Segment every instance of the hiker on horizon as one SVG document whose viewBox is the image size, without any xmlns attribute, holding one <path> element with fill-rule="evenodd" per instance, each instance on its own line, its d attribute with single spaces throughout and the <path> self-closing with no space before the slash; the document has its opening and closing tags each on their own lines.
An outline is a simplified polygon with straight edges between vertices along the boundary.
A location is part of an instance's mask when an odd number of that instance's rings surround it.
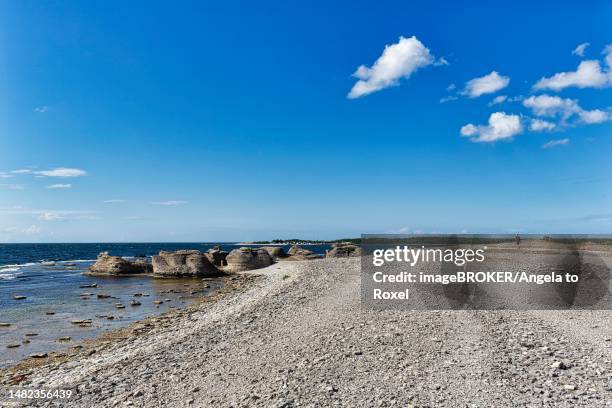
<svg viewBox="0 0 612 408">
<path fill-rule="evenodd" d="M 516 233 L 515 240 L 518 248 L 519 246 L 520 248 L 520 243 L 521 239 L 519 235 L 517 234 Z"/>
</svg>

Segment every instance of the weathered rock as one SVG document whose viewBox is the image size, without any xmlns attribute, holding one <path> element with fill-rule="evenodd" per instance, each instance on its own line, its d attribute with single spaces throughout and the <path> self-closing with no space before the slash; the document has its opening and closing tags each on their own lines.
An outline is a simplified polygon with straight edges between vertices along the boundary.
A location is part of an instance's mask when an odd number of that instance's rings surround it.
<svg viewBox="0 0 612 408">
<path fill-rule="evenodd" d="M 175 252 L 170 252 L 162 251 L 157 255 L 152 257 L 153 270 L 154 276 L 159 277 L 199 276 L 212 275 L 210 276 L 218 275 L 219 272 L 206 255 L 196 250 L 180 250 Z"/>
<path fill-rule="evenodd" d="M 218 266 L 223 266 L 227 265 L 226 259 L 228 252 L 226 251 L 222 251 L 218 245 L 213 248 L 208 250 L 205 254 L 208 259 L 213 265 Z"/>
<path fill-rule="evenodd" d="M 341 243 L 333 244 L 331 249 L 327 251 L 326 256 L 330 258 L 337 257 L 361 257 L 361 249 L 359 246 L 349 242 L 343 242 Z"/>
<path fill-rule="evenodd" d="M 152 266 L 144 260 L 140 260 L 130 261 L 118 256 L 112 256 L 107 252 L 103 252 L 98 255 L 96 262 L 89 269 L 89 274 L 101 274 L 118 275 L 131 274 L 150 273 L 152 270 Z"/>
<path fill-rule="evenodd" d="M 312 255 L 315 253 L 313 251 L 309 250 L 303 248 L 298 245 L 294 245 L 289 249 L 288 254 L 291 256 L 307 256 Z"/>
<path fill-rule="evenodd" d="M 322 256 L 316 254 L 312 251 L 301 247 L 297 245 L 294 245 L 289 249 L 288 254 L 290 260 L 303 260 L 319 258 Z"/>
<path fill-rule="evenodd" d="M 269 253 L 265 249 L 259 248 L 253 248 L 244 247 L 232 250 L 228 255 L 226 259 L 227 261 L 227 265 L 223 270 L 230 272 L 238 272 L 262 268 L 271 265 L 273 261 Z"/>
<path fill-rule="evenodd" d="M 274 258 L 283 258 L 288 256 L 287 254 L 282 247 L 278 246 L 265 246 L 261 248 L 265 250 L 266 250 L 271 257 Z"/>
</svg>

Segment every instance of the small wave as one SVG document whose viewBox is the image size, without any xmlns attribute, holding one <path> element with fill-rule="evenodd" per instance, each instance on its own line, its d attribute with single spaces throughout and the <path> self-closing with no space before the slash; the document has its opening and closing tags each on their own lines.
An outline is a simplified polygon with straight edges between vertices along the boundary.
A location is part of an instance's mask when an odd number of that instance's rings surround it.
<svg viewBox="0 0 612 408">
<path fill-rule="evenodd" d="M 20 270 L 20 267 L 2 267 L 4 268 L 0 268 L 0 273 L 11 272 L 15 272 Z"/>
<path fill-rule="evenodd" d="M 29 262 L 31 263 L 18 264 L 14 264 L 0 265 L 0 269 L 9 268 L 19 267 L 24 267 L 37 265 L 37 263 Z"/>
<path fill-rule="evenodd" d="M 22 274 L 21 272 L 17 272 L 18 268 L 12 268 L 11 271 L 16 273 L 4 273 L 10 271 L 7 269 L 1 269 L 0 272 L 0 280 L 12 280 L 16 278 L 18 276 Z"/>
</svg>

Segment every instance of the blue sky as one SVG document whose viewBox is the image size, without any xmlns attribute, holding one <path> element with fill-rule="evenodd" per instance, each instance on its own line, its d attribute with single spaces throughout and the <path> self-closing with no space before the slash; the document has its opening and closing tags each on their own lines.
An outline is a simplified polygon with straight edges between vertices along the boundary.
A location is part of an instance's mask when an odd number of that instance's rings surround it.
<svg viewBox="0 0 612 408">
<path fill-rule="evenodd" d="M 0 242 L 153 241 L 226 241 L 282 237 L 331 238 L 390 232 L 489 232 L 612 233 L 612 73 L 605 52 L 612 39 L 612 4 L 608 2 L 510 2 L 494 6 L 485 2 L 430 4 L 426 2 L 312 2 L 296 5 L 289 2 L 183 2 L 173 7 L 167 2 L 57 2 L 10 1 L 0 2 Z"/>
</svg>

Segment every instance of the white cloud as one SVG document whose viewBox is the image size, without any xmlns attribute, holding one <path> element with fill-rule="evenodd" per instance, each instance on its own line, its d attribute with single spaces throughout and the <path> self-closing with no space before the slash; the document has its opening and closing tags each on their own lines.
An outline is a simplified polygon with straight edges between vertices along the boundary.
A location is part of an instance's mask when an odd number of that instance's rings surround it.
<svg viewBox="0 0 612 408">
<path fill-rule="evenodd" d="M 46 186 L 47 189 L 68 189 L 72 187 L 72 184 L 54 184 Z"/>
<path fill-rule="evenodd" d="M 572 52 L 573 55 L 576 55 L 582 57 L 584 56 L 584 53 L 586 49 L 590 44 L 591 43 L 586 42 L 578 45 Z"/>
<path fill-rule="evenodd" d="M 450 65 L 448 61 L 443 57 L 440 57 L 440 58 L 432 64 L 435 66 L 446 66 Z"/>
<path fill-rule="evenodd" d="M 547 149 L 552 148 L 558 146 L 568 145 L 570 141 L 570 139 L 566 138 L 565 139 L 553 140 L 550 141 L 542 145 L 542 148 Z"/>
<path fill-rule="evenodd" d="M 30 169 L 16 169 L 18 170 L 13 170 L 9 173 L 14 174 L 28 174 L 32 172 L 32 170 Z"/>
<path fill-rule="evenodd" d="M 532 131 L 537 132 L 548 131 L 552 131 L 557 126 L 553 123 L 545 120 L 537 119 L 532 119 L 529 128 Z"/>
<path fill-rule="evenodd" d="M 40 228 L 35 225 L 32 225 L 21 231 L 25 234 L 32 235 L 36 235 L 41 233 Z"/>
<path fill-rule="evenodd" d="M 604 60 L 607 68 L 602 69 L 600 62 L 596 60 L 581 61 L 576 71 L 561 72 L 547 78 L 543 77 L 534 85 L 534 89 L 548 89 L 558 91 L 569 87 L 588 88 L 602 88 L 612 86 L 612 45 L 608 45 L 603 49 Z"/>
<path fill-rule="evenodd" d="M 511 78 L 500 75 L 496 71 L 492 71 L 491 73 L 481 77 L 475 78 L 467 82 L 464 89 L 463 94 L 468 96 L 471 98 L 475 98 L 485 94 L 494 93 L 508 86 Z"/>
<path fill-rule="evenodd" d="M 62 221 L 66 220 L 66 217 L 56 212 L 46 212 L 44 213 L 43 213 L 38 216 L 38 220 L 45 221 Z"/>
<path fill-rule="evenodd" d="M 41 171 L 37 171 L 33 173 L 45 177 L 58 177 L 62 178 L 79 177 L 84 176 L 88 173 L 84 170 L 73 168 L 57 168 L 48 170 Z"/>
<path fill-rule="evenodd" d="M 577 123 L 592 124 L 601 123 L 612 120 L 612 113 L 598 109 L 590 110 L 585 110 L 579 105 L 577 100 L 544 94 L 543 95 L 533 96 L 528 98 L 523 101 L 524 106 L 532 110 L 534 114 L 538 116 L 550 117 L 561 116 L 561 125 L 567 125 L 570 118 L 577 116 Z"/>
<path fill-rule="evenodd" d="M 414 72 L 423 67 L 434 64 L 434 58 L 429 51 L 415 36 L 408 38 L 402 36 L 397 43 L 385 46 L 383 53 L 374 63 L 370 68 L 364 65 L 359 66 L 353 75 L 358 80 L 347 95 L 348 99 L 355 99 L 386 88 L 397 85 L 401 78 L 409 78 Z"/>
<path fill-rule="evenodd" d="M 48 111 L 48 106 L 39 106 L 41 107 L 36 107 L 34 110 L 39 113 L 44 113 Z"/>
<path fill-rule="evenodd" d="M 546 120 L 538 119 L 532 119 L 530 124 L 529 125 L 529 129 L 533 132 L 544 132 L 553 130 L 556 126 L 555 124 Z"/>
<path fill-rule="evenodd" d="M 488 121 L 488 125 L 478 125 L 468 124 L 462 127 L 460 131 L 461 135 L 465 137 L 469 137 L 472 142 L 492 142 L 505 139 L 510 139 L 515 135 L 521 133 L 523 129 L 519 115 L 509 115 L 504 112 L 496 112 L 491 114 Z"/>
<path fill-rule="evenodd" d="M 167 206 L 178 206 L 183 205 L 188 203 L 187 201 L 177 200 L 170 200 L 168 201 L 164 201 L 154 202 L 150 203 L 154 205 Z"/>
<path fill-rule="evenodd" d="M 107 203 L 123 203 L 127 201 L 123 199 L 108 199 L 110 200 L 105 200 L 102 202 Z"/>
<path fill-rule="evenodd" d="M 4 178 L 5 179 L 14 177 L 13 175 L 5 172 L 0 172 L 0 178 Z"/>
<path fill-rule="evenodd" d="M 610 44 L 606 46 L 602 52 L 605 61 L 609 71 L 612 70 L 612 44 Z"/>
<path fill-rule="evenodd" d="M 496 96 L 491 102 L 489 102 L 488 106 L 493 106 L 497 104 L 500 104 L 506 101 L 509 98 L 505 95 L 498 95 L 500 96 Z"/>
<path fill-rule="evenodd" d="M 452 91 L 456 89 L 456 85 L 453 83 L 452 83 L 447 86 L 446 91 L 448 91 L 448 92 Z"/>
<path fill-rule="evenodd" d="M 523 101 L 523 106 L 530 109 L 538 116 L 546 116 L 551 117 L 560 114 L 565 117 L 568 117 L 579 111 L 580 109 L 576 100 L 560 98 L 561 97 L 544 94 L 543 95 L 531 96 Z"/>
<path fill-rule="evenodd" d="M 598 109 L 594 109 L 589 111 L 581 110 L 578 114 L 583 123 L 588 124 L 593 124 L 602 123 L 607 121 L 612 120 L 612 114 Z"/>
<path fill-rule="evenodd" d="M 450 95 L 448 96 L 443 97 L 440 99 L 440 103 L 445 103 L 451 101 L 456 100 L 459 98 L 453 95 Z"/>
</svg>

